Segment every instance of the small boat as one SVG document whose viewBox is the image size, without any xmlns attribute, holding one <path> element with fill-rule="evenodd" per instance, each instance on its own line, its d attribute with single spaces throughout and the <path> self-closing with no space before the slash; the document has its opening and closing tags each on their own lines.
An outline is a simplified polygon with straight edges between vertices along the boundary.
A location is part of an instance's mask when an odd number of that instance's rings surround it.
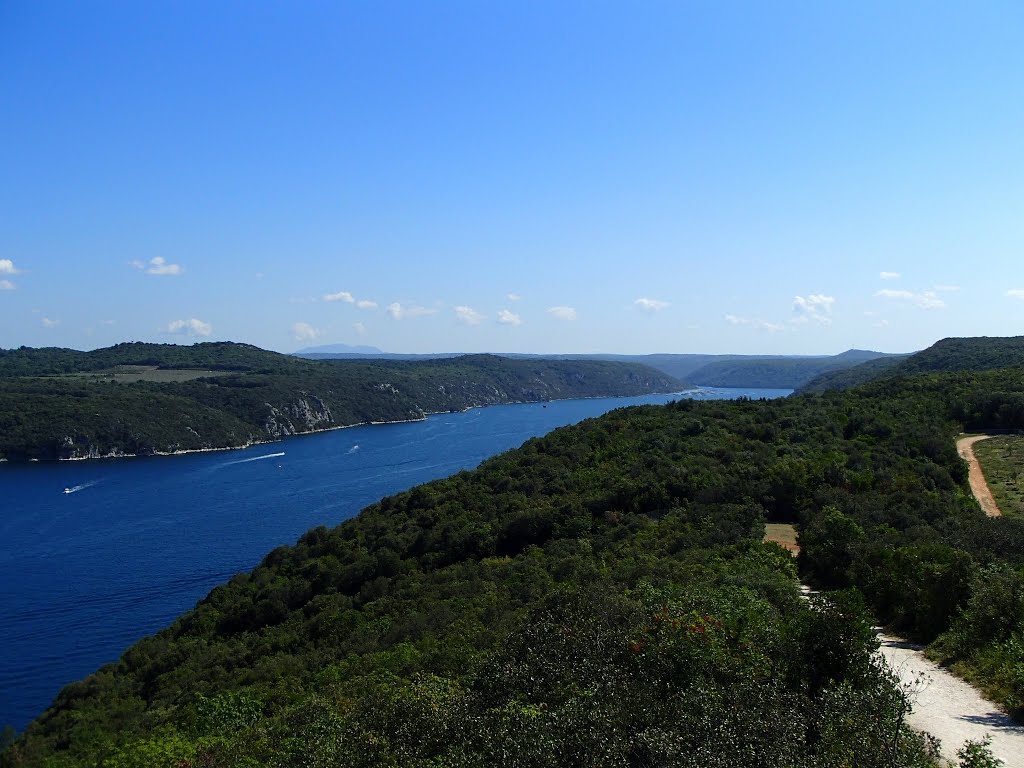
<svg viewBox="0 0 1024 768">
<path fill-rule="evenodd" d="M 71 488 L 67 487 L 66 487 L 63 492 L 65 494 L 70 494 L 73 492 Z"/>
</svg>

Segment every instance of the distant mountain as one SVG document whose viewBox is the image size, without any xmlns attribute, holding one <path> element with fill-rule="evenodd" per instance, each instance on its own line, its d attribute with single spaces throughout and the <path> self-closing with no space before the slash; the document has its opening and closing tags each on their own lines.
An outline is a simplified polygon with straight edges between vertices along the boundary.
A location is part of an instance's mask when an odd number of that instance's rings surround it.
<svg viewBox="0 0 1024 768">
<path fill-rule="evenodd" d="M 852 368 L 868 361 L 889 359 L 891 355 L 865 350 L 849 350 L 838 355 L 823 357 L 741 358 L 711 362 L 687 374 L 687 378 L 695 384 L 722 387 L 798 388 L 822 374 Z"/>
<path fill-rule="evenodd" d="M 293 354 L 297 356 L 319 356 L 331 354 L 374 355 L 383 355 L 384 353 L 377 347 L 361 345 L 349 345 L 340 343 L 302 348 Z"/>
<path fill-rule="evenodd" d="M 1011 337 L 953 337 L 940 340 L 928 348 L 908 356 L 898 356 L 872 361 L 841 371 L 826 372 L 804 384 L 800 391 L 811 392 L 820 392 L 833 389 L 845 389 L 874 380 L 916 374 L 950 372 L 977 372 L 1006 368 L 1024 367 L 1024 336 Z"/>
</svg>

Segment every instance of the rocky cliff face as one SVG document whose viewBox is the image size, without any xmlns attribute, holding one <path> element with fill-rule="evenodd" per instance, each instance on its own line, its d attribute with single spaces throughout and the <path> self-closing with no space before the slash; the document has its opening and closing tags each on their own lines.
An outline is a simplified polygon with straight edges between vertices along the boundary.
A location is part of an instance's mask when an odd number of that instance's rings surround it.
<svg viewBox="0 0 1024 768">
<path fill-rule="evenodd" d="M 326 428 L 334 425 L 331 410 L 322 399 L 312 393 L 302 393 L 302 397 L 280 409 L 269 403 L 265 403 L 269 411 L 262 428 L 273 440 L 285 436 Z"/>
</svg>

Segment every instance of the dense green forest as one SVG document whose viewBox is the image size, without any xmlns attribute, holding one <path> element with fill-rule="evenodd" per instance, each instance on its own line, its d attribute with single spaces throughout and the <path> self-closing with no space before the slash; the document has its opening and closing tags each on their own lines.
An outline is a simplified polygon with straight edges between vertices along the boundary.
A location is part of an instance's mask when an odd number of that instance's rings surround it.
<svg viewBox="0 0 1024 768">
<path fill-rule="evenodd" d="M 892 356 L 868 361 L 851 368 L 827 371 L 800 386 L 793 387 L 802 392 L 821 392 L 831 389 L 844 389 L 876 380 L 925 373 L 968 371 L 980 371 L 1024 367 L 1024 337 L 970 337 L 942 339 L 926 349 L 908 356 Z"/>
<path fill-rule="evenodd" d="M 127 344 L 91 352 L 57 349 L 17 349 L 0 354 L 0 457 L 12 460 L 74 458 L 240 446 L 313 430 L 361 423 L 418 419 L 428 413 L 501 403 L 598 396 L 622 396 L 679 390 L 683 384 L 646 366 L 598 361 L 515 360 L 485 355 L 422 361 L 308 361 L 239 344 L 213 343 L 190 346 Z M 188 374 L 185 380 L 166 381 L 171 372 Z"/>
<path fill-rule="evenodd" d="M 274 549 L 254 572 L 235 576 L 162 632 L 135 645 L 117 662 L 64 690 L 0 760 L 1 766 L 473 765 L 934 766 L 928 745 L 902 725 L 908 702 L 874 657 L 874 619 L 922 642 L 1018 714 L 1024 709 L 1024 520 L 985 518 L 971 497 L 953 440 L 962 428 L 1024 428 L 1024 376 L 1014 371 L 931 374 L 874 383 L 854 390 L 767 401 L 678 402 L 668 406 L 622 409 L 534 440 L 465 472 L 386 498 L 335 529 L 312 529 L 294 546 Z M 802 549 L 798 561 L 760 537 L 765 521 L 798 522 Z M 829 591 L 805 605 L 797 596 L 797 565 L 804 580 Z"/>
</svg>

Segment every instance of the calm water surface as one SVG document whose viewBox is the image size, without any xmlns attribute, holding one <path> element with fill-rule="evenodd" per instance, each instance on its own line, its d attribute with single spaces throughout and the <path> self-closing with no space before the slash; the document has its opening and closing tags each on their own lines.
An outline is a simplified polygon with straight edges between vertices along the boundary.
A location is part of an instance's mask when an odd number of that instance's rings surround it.
<svg viewBox="0 0 1024 768">
<path fill-rule="evenodd" d="M 383 496 L 478 465 L 482 460 L 559 427 L 627 405 L 666 403 L 680 394 L 501 406 L 433 416 L 423 422 L 360 427 L 301 437 L 244 450 L 154 458 L 0 466 L 0 726 L 11 723 L 19 730 L 47 707 L 61 687 L 118 658 L 131 643 L 162 628 L 235 573 L 251 569 L 275 546 L 293 542 L 305 531 L 319 524 L 336 525 Z M 785 396 L 791 390 L 717 389 L 684 394 L 699 399 Z"/>
</svg>

